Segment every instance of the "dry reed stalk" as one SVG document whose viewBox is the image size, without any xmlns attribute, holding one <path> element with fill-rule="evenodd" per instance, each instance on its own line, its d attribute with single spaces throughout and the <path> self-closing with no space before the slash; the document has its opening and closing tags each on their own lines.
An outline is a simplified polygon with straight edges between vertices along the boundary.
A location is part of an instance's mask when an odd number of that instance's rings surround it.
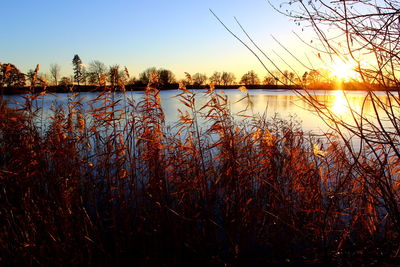
<svg viewBox="0 0 400 267">
<path fill-rule="evenodd" d="M 18 111 L 2 104 L 0 115 L 0 166 L 2 210 L 1 248 L 6 262 L 25 265 L 76 264 L 99 265 L 122 265 L 128 262 L 143 265 L 209 264 L 224 265 L 281 263 L 289 259 L 292 263 L 325 262 L 347 263 L 360 247 L 365 247 L 365 251 L 378 250 L 378 254 L 370 252 L 369 257 L 380 260 L 379 252 L 389 257 L 396 250 L 389 245 L 397 242 L 396 218 L 389 213 L 395 204 L 381 201 L 399 185 L 391 180 L 384 180 L 381 173 L 390 168 L 394 176 L 399 164 L 392 160 L 382 169 L 381 162 L 370 160 L 366 153 L 356 165 L 353 155 L 333 136 L 326 136 L 330 142 L 303 134 L 295 119 L 266 118 L 253 116 L 241 123 L 235 120 L 228 107 L 228 97 L 212 88 L 204 96 L 207 100 L 202 107 L 196 106 L 196 94 L 184 88 L 177 97 L 189 110 L 181 110 L 181 120 L 171 129 L 166 128 L 158 90 L 149 83 L 142 101 L 122 104 L 117 96 L 105 91 L 92 101 L 90 109 L 86 111 L 78 93 L 71 93 L 66 109 L 60 106 L 54 108 L 44 134 L 37 124 L 32 102 L 37 96 L 27 98 L 26 106 Z M 381 149 L 381 161 L 385 159 L 385 150 Z M 200 119 L 208 122 L 200 125 Z"/>
</svg>

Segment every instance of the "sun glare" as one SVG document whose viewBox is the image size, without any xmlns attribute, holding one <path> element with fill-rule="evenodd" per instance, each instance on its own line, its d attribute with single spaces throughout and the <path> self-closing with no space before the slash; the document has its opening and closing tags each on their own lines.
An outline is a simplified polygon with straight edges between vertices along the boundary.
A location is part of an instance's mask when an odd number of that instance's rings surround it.
<svg viewBox="0 0 400 267">
<path fill-rule="evenodd" d="M 355 71 L 356 65 L 349 62 L 337 61 L 329 65 L 329 69 L 332 77 L 335 77 L 340 80 L 348 81 L 353 79 L 357 79 L 360 75 Z"/>
<path fill-rule="evenodd" d="M 344 113 L 348 110 L 347 101 L 343 91 L 341 90 L 335 90 L 334 93 L 333 105 L 332 110 L 335 114 L 340 115 Z"/>
</svg>

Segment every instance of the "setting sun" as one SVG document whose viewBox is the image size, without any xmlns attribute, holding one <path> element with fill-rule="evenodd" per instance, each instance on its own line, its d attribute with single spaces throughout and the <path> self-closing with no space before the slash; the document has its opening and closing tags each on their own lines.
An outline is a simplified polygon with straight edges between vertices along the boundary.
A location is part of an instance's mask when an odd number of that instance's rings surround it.
<svg viewBox="0 0 400 267">
<path fill-rule="evenodd" d="M 356 71 L 355 72 L 356 66 L 354 63 L 341 61 L 336 61 L 338 62 L 333 62 L 329 65 L 329 69 L 331 73 L 331 76 L 334 77 L 339 78 L 337 79 L 348 81 L 352 79 L 356 79 L 360 76 L 359 75 Z"/>
</svg>

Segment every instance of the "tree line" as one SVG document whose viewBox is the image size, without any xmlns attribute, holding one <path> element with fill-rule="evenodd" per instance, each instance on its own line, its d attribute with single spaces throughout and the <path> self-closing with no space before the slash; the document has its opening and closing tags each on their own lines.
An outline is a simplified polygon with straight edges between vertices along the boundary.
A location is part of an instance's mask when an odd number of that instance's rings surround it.
<svg viewBox="0 0 400 267">
<path fill-rule="evenodd" d="M 126 67 L 122 67 L 118 65 L 107 66 L 102 62 L 98 60 L 94 60 L 85 65 L 79 56 L 75 54 L 72 60 L 73 74 L 69 76 L 61 76 L 61 66 L 55 63 L 51 64 L 49 70 L 48 74 L 39 72 L 39 65 L 34 69 L 30 69 L 27 73 L 23 73 L 14 65 L 10 63 L 0 63 L 0 87 L 23 87 L 28 86 L 32 87 L 39 86 L 70 86 L 74 85 L 97 86 L 115 86 L 128 85 L 141 87 L 146 85 L 151 82 L 162 88 L 167 85 L 177 86 L 181 83 L 195 87 L 200 87 L 212 83 L 217 86 L 248 85 L 301 85 L 309 87 L 321 87 L 321 85 L 328 85 L 332 83 L 332 78 L 323 70 L 313 70 L 307 71 L 300 77 L 286 70 L 282 71 L 273 71 L 261 79 L 257 73 L 253 70 L 246 72 L 239 80 L 232 72 L 222 71 L 215 71 L 210 77 L 203 73 L 194 73 L 193 75 L 186 73 L 185 78 L 178 80 L 173 72 L 170 70 L 162 68 L 151 67 L 139 73 L 137 77 L 131 75 Z"/>
</svg>

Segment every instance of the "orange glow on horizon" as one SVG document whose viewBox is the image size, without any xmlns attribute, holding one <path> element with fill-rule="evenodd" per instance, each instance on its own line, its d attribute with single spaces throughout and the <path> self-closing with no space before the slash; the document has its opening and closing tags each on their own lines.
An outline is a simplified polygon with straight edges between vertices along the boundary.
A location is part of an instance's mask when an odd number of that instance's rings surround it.
<svg viewBox="0 0 400 267">
<path fill-rule="evenodd" d="M 337 61 L 332 63 L 328 65 L 328 69 L 331 73 L 331 76 L 340 80 L 346 81 L 355 80 L 359 78 L 359 74 L 356 70 L 356 64 L 348 61 L 346 62 L 339 60 Z"/>
</svg>

